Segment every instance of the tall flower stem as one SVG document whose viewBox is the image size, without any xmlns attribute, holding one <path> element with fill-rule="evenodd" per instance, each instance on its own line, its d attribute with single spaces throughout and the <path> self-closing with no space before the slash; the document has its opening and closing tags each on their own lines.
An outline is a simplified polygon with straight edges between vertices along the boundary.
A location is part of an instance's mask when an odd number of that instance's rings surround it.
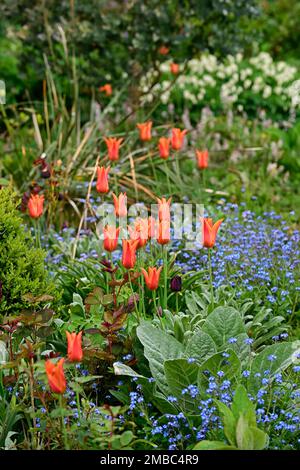
<svg viewBox="0 0 300 470">
<path fill-rule="evenodd" d="M 146 316 L 145 308 L 144 295 L 145 289 L 144 285 L 145 285 L 144 281 L 144 277 L 142 274 L 139 279 L 140 279 L 140 282 L 138 283 L 139 287 L 139 309 L 145 319 Z M 142 247 L 139 251 L 138 262 L 138 266 L 139 272 L 143 265 L 144 257 L 145 253 L 143 248 Z"/>
<path fill-rule="evenodd" d="M 80 418 L 81 413 L 80 402 L 80 398 L 78 389 L 76 386 L 76 400 L 77 406 L 78 418 Z M 78 376 L 78 372 L 76 364 L 75 366 L 75 378 L 79 377 Z"/>
<path fill-rule="evenodd" d="M 171 191 L 169 176 L 169 171 L 166 159 L 164 162 L 166 176 L 167 180 L 168 193 L 170 196 L 172 192 Z"/>
<path fill-rule="evenodd" d="M 140 315 L 139 308 L 138 308 L 135 296 L 135 293 L 133 289 L 132 282 L 131 278 L 130 271 L 128 273 L 128 277 L 129 283 L 133 298 L 134 303 L 137 316 L 138 323 L 140 323 Z"/>
<path fill-rule="evenodd" d="M 39 219 L 34 219 L 34 227 L 35 235 L 36 247 L 39 248 L 41 247 L 40 232 L 40 225 Z"/>
<path fill-rule="evenodd" d="M 211 254 L 211 250 L 209 247 L 208 252 L 208 261 L 209 269 L 210 287 L 211 300 L 212 310 L 214 307 L 214 296 L 213 279 L 212 265 Z"/>
<path fill-rule="evenodd" d="M 142 275 L 141 278 L 140 291 L 139 306 L 140 310 L 142 313 L 145 318 L 145 310 L 144 293 L 144 278 Z"/>
<path fill-rule="evenodd" d="M 162 319 L 160 314 L 159 316 L 159 314 L 156 301 L 156 291 L 154 290 L 153 289 L 152 293 L 154 309 L 156 314 L 158 315 L 162 329 L 164 330 L 164 325 Z"/>
<path fill-rule="evenodd" d="M 179 311 L 179 302 L 178 293 L 177 291 L 175 296 L 176 302 L 176 313 L 180 312 Z"/>
<path fill-rule="evenodd" d="M 33 434 L 33 442 L 34 448 L 37 448 L 38 440 L 35 434 L 37 427 L 36 417 L 35 412 L 34 391 L 34 375 L 33 362 L 33 358 L 29 358 L 29 378 L 30 390 L 31 404 L 33 419 L 33 424 L 34 430 L 32 434 Z"/>
<path fill-rule="evenodd" d="M 163 260 L 164 268 L 163 266 L 164 276 L 164 299 L 163 303 L 164 309 L 167 309 L 168 297 L 167 293 L 168 287 L 168 251 L 166 246 L 163 246 L 162 248 Z"/>
<path fill-rule="evenodd" d="M 59 404 L 61 415 L 61 431 L 63 439 L 64 445 L 65 450 L 69 450 L 66 427 L 64 418 L 63 409 L 63 403 L 62 396 L 60 393 L 59 398 Z"/>
<path fill-rule="evenodd" d="M 150 156 L 150 160 L 152 169 L 153 175 L 155 179 L 155 181 L 158 181 L 157 175 L 155 167 L 153 160 L 153 156 L 151 154 Z"/>
</svg>

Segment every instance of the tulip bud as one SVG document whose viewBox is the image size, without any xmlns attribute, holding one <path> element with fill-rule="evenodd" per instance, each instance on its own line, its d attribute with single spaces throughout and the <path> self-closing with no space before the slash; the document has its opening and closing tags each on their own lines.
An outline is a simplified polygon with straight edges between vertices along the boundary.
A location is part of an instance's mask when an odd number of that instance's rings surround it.
<svg viewBox="0 0 300 470">
<path fill-rule="evenodd" d="M 182 287 L 182 280 L 181 276 L 177 275 L 173 277 L 170 282 L 170 287 L 173 292 L 177 292 L 181 291 Z"/>
</svg>

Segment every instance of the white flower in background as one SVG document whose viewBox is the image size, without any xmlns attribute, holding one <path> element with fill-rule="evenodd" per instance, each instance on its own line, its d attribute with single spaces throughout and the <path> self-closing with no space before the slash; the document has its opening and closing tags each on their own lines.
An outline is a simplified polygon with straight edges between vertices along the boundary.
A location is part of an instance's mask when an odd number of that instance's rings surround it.
<svg viewBox="0 0 300 470">
<path fill-rule="evenodd" d="M 197 96 L 197 100 L 202 101 L 204 99 L 205 95 L 205 91 L 206 90 L 202 89 L 200 91 L 199 89 Z"/>
<path fill-rule="evenodd" d="M 240 72 L 240 77 L 241 81 L 245 81 L 246 78 L 252 75 L 252 70 L 248 68 L 244 69 L 243 68 Z"/>
<path fill-rule="evenodd" d="M 217 77 L 221 79 L 221 80 L 225 78 L 226 76 L 225 72 L 223 70 L 219 70 L 217 73 Z"/>
<path fill-rule="evenodd" d="M 195 95 L 193 94 L 188 90 L 184 90 L 184 91 L 183 95 L 185 100 L 189 101 L 193 104 L 196 104 L 197 103 L 197 99 Z"/>
<path fill-rule="evenodd" d="M 174 86 L 171 85 L 173 78 L 170 71 L 170 60 L 157 65 L 162 75 L 162 80 L 154 85 L 158 78 L 158 70 L 151 70 L 140 80 L 140 88 L 143 93 L 143 102 L 152 102 L 157 96 L 161 95 L 161 101 L 165 104 L 172 100 L 174 92 L 190 103 L 195 104 L 211 97 L 213 88 L 214 97 L 222 103 L 224 109 L 230 109 L 233 104 L 241 109 L 239 101 L 245 91 L 260 95 L 267 101 L 274 94 L 281 99 L 279 105 L 286 111 L 292 111 L 300 107 L 300 81 L 296 81 L 297 69 L 282 61 L 274 62 L 271 55 L 265 52 L 261 52 L 255 57 L 246 60 L 241 53 L 227 56 L 223 62 L 219 62 L 216 56 L 209 54 L 204 54 L 198 59 L 192 59 L 187 62 L 185 73 L 178 76 Z M 247 103 L 243 108 L 247 113 Z"/>
<path fill-rule="evenodd" d="M 160 71 L 163 73 L 165 73 L 169 72 L 170 68 L 168 67 L 170 67 L 169 63 L 162 63 L 160 67 Z"/>
<path fill-rule="evenodd" d="M 298 107 L 300 106 L 300 80 L 296 80 L 287 88 L 286 92 L 290 99 L 291 99 L 291 103 L 293 108 Z"/>
<path fill-rule="evenodd" d="M 278 164 L 276 162 L 272 163 L 270 162 L 267 167 L 267 173 L 268 173 L 270 177 L 274 178 L 278 176 L 284 169 L 284 167 L 282 166 L 278 166 Z"/>
<path fill-rule="evenodd" d="M 216 81 L 215 80 L 212 76 L 208 75 L 204 75 L 203 78 L 203 83 L 202 81 L 201 85 L 203 84 L 205 87 L 205 84 L 209 86 L 215 87 L 214 86 L 216 85 Z"/>
<path fill-rule="evenodd" d="M 271 86 L 268 85 L 264 87 L 263 92 L 263 98 L 266 99 L 271 96 L 272 92 L 272 90 Z"/>
<path fill-rule="evenodd" d="M 169 97 L 170 97 L 169 93 L 166 92 L 161 95 L 161 100 L 163 104 L 165 104 L 169 101 Z"/>
</svg>

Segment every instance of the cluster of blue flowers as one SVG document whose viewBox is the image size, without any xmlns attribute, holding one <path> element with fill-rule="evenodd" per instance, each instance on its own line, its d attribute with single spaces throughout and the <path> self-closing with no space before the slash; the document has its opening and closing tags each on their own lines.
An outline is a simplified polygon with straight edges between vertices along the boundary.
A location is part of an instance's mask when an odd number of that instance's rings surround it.
<svg viewBox="0 0 300 470">
<path fill-rule="evenodd" d="M 300 273 L 300 234 L 299 230 L 290 231 L 290 225 L 280 216 L 273 212 L 266 212 L 259 216 L 252 212 L 243 208 L 244 202 L 239 205 L 225 202 L 217 210 L 226 217 L 218 233 L 216 249 L 212 251 L 212 263 L 214 282 L 215 287 L 228 286 L 236 289 L 236 296 L 253 295 L 253 291 L 258 288 L 260 295 L 272 306 L 286 304 L 286 314 L 292 314 L 292 300 L 300 289 L 299 285 Z M 176 263 L 184 272 L 195 271 L 202 271 L 204 278 L 208 276 L 207 269 L 208 256 L 207 251 L 196 244 L 194 250 L 186 250 L 180 240 L 173 240 L 171 250 L 175 252 L 182 247 L 182 252 Z M 94 259 L 98 256 L 95 244 L 91 243 L 91 230 L 82 230 L 78 252 L 78 260 L 83 262 L 88 259 Z M 48 258 L 49 265 L 57 265 L 61 270 L 61 265 L 65 259 L 65 251 L 53 246 L 48 247 L 50 254 Z M 54 234 L 57 245 L 66 243 L 70 246 L 77 236 L 73 228 L 62 230 L 61 234 Z M 117 260 L 120 256 L 120 251 L 115 251 L 112 256 Z M 97 199 L 93 202 L 97 205 Z"/>
<path fill-rule="evenodd" d="M 204 439 L 224 439 L 223 432 L 223 423 L 216 402 L 216 398 L 230 408 L 234 394 L 235 382 L 227 379 L 221 369 L 213 376 L 207 373 L 207 386 L 204 394 L 197 386 L 192 384 L 182 390 L 182 400 L 173 396 L 166 397 L 169 403 L 178 411 L 174 414 L 166 413 L 160 416 L 153 412 L 153 406 L 145 401 L 142 387 L 135 378 L 136 390 L 130 393 L 129 414 L 141 417 L 147 416 L 152 426 L 145 426 L 145 433 L 142 437 L 147 439 L 147 432 L 151 433 L 151 439 L 161 448 L 167 446 L 169 450 L 184 449 L 193 442 L 197 442 Z M 269 369 L 257 374 L 257 378 L 260 380 L 261 386 L 255 395 L 249 394 L 249 398 L 253 401 L 256 407 L 257 421 L 258 426 L 266 431 L 270 436 L 269 448 L 289 448 L 292 442 L 295 448 L 295 440 L 300 443 L 300 410 L 298 405 L 300 396 L 297 383 L 290 377 L 285 377 L 279 372 L 271 382 Z M 191 397 L 195 402 L 198 414 L 192 413 L 193 419 L 184 408 L 184 397 Z M 250 372 L 245 369 L 242 373 L 246 385 Z M 292 368 L 292 373 L 298 373 L 300 369 L 299 365 Z M 275 358 L 270 356 L 271 363 Z"/>
<path fill-rule="evenodd" d="M 271 211 L 259 216 L 248 210 L 243 210 L 243 202 L 239 205 L 228 203 L 217 208 L 225 217 L 217 236 L 216 249 L 212 250 L 212 264 L 214 283 L 214 287 L 229 286 L 235 288 L 238 297 L 251 292 L 258 287 L 260 293 L 269 304 L 282 304 L 291 300 L 291 295 L 300 290 L 299 282 L 300 276 L 300 234 L 299 230 L 290 231 L 290 225 L 280 216 Z M 178 263 L 185 272 L 194 271 L 203 271 L 203 275 L 208 278 L 207 268 L 208 258 L 207 250 L 196 246 L 194 250 L 183 251 Z M 181 244 L 179 240 L 173 244 L 175 249 L 180 248 Z M 292 313 L 290 306 L 286 313 Z"/>
</svg>

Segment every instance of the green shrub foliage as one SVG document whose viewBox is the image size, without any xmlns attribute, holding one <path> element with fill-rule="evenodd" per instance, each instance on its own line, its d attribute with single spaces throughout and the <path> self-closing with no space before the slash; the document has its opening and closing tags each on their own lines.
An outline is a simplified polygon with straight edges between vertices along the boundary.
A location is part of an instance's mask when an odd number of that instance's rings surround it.
<svg viewBox="0 0 300 470">
<path fill-rule="evenodd" d="M 21 71 L 26 88 L 37 86 L 37 81 L 45 77 L 43 52 L 46 56 L 62 89 L 67 89 L 72 73 L 70 56 L 75 52 L 78 77 L 82 93 L 92 86 L 98 86 L 108 81 L 120 87 L 131 78 L 135 79 L 146 71 L 157 61 L 164 59 L 159 53 L 160 46 L 165 45 L 169 48 L 171 57 L 177 61 L 183 61 L 206 50 L 221 54 L 234 52 L 246 43 L 251 42 L 253 32 L 245 32 L 244 23 L 258 14 L 257 1 L 253 0 L 172 0 L 164 3 L 159 0 L 133 0 L 129 2 L 121 1 L 93 0 L 88 1 L 50 0 L 46 2 L 38 0 L 2 0 L 0 7 L 0 23 L 10 36 L 10 41 L 22 38 L 22 51 L 19 58 Z"/>
<path fill-rule="evenodd" d="M 17 313 L 28 306 L 28 302 L 24 299 L 24 295 L 29 294 L 36 296 L 53 293 L 53 289 L 52 284 L 48 281 L 44 263 L 45 254 L 43 250 L 34 248 L 31 237 L 22 224 L 22 220 L 17 210 L 18 202 L 15 194 L 13 194 L 10 188 L 0 189 L 0 278 L 1 286 L 0 315 L 13 315 Z"/>
</svg>

